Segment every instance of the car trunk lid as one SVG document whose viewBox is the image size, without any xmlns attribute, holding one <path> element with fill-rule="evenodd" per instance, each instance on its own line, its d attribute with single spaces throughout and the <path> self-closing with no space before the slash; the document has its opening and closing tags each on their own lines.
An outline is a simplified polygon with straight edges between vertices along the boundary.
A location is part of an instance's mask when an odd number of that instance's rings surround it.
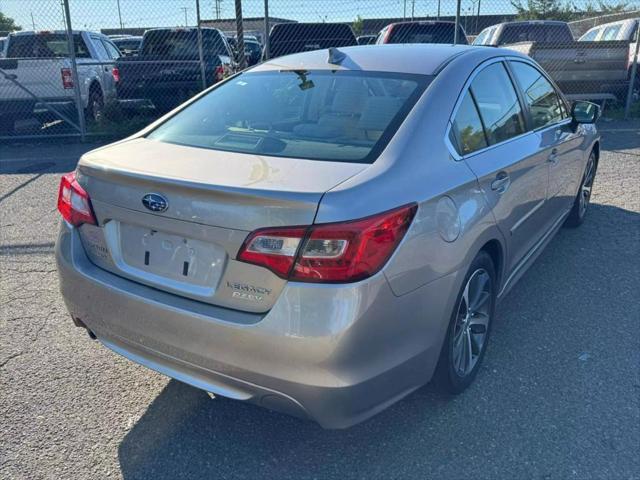
<svg viewBox="0 0 640 480">
<path fill-rule="evenodd" d="M 78 167 L 78 180 L 90 196 L 99 226 L 85 225 L 80 228 L 83 243 L 89 256 L 95 264 L 117 274 L 160 289 L 208 303 L 254 312 L 265 312 L 271 307 L 286 282 L 267 269 L 234 260 L 248 232 L 264 227 L 312 224 L 322 193 L 367 168 L 362 164 L 315 161 L 226 152 L 177 145 L 140 138 L 98 150 L 84 156 Z M 142 202 L 149 195 L 157 195 L 162 208 L 150 208 Z"/>
</svg>

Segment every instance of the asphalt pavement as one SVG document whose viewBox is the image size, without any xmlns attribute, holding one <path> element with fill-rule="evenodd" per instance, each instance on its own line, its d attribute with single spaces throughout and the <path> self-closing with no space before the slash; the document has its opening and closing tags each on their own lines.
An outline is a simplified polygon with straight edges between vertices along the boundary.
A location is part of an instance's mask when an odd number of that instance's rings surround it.
<svg viewBox="0 0 640 480">
<path fill-rule="evenodd" d="M 69 140 L 0 144 L 0 479 L 61 479 L 292 478 L 549 479 L 640 479 L 640 124 L 604 124 L 604 146 L 588 218 L 583 226 L 574 230 L 563 229 L 499 307 L 488 352 L 475 384 L 462 395 L 451 399 L 428 385 L 367 422 L 343 431 L 324 431 L 315 424 L 231 400 L 209 398 L 207 394 L 122 359 L 73 326 L 59 292 L 53 252 L 59 218 L 55 205 L 60 174 L 73 169 L 80 154 L 92 145 L 68 144 Z"/>
</svg>

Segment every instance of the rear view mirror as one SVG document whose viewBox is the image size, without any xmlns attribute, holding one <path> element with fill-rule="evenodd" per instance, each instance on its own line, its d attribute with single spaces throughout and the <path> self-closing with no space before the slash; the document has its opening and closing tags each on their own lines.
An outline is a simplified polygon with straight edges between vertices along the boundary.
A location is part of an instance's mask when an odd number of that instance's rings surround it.
<svg viewBox="0 0 640 480">
<path fill-rule="evenodd" d="M 596 104 L 590 102 L 584 101 L 577 101 L 573 103 L 571 111 L 571 115 L 575 123 L 586 124 L 592 124 L 596 122 L 599 117 L 600 111 L 600 107 Z"/>
</svg>

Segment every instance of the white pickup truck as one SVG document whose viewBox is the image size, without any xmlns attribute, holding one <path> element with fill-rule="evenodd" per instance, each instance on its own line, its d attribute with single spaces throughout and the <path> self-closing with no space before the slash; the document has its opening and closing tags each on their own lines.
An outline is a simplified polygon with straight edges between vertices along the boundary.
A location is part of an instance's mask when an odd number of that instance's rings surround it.
<svg viewBox="0 0 640 480">
<path fill-rule="evenodd" d="M 42 32 L 26 31 L 9 34 L 4 43 L 4 58 L 0 58 L 0 135 L 11 133 L 16 120 L 43 115 L 58 115 L 55 111 L 60 112 L 77 122 L 74 86 L 66 31 L 50 31 Z M 120 56 L 120 52 L 108 37 L 99 33 L 84 31 L 73 32 L 82 104 L 88 121 L 97 120 L 106 101 L 115 97 L 118 72 L 114 67 L 114 60 Z"/>
</svg>

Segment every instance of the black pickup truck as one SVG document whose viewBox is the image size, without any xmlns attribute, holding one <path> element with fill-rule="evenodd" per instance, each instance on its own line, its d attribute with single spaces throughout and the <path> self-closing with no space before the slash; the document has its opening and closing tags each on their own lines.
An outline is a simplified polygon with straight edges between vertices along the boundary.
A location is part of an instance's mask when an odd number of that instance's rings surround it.
<svg viewBox="0 0 640 480">
<path fill-rule="evenodd" d="M 144 34 L 138 55 L 133 57 L 120 57 L 116 63 L 118 80 L 117 85 L 118 100 L 124 105 L 134 106 L 151 103 L 159 112 L 167 111 L 182 103 L 203 89 L 202 72 L 198 44 L 198 30 L 194 28 L 161 28 L 148 30 Z M 216 83 L 235 71 L 235 66 L 230 48 L 224 36 L 218 29 L 202 28 L 203 61 L 206 87 Z"/>
</svg>

